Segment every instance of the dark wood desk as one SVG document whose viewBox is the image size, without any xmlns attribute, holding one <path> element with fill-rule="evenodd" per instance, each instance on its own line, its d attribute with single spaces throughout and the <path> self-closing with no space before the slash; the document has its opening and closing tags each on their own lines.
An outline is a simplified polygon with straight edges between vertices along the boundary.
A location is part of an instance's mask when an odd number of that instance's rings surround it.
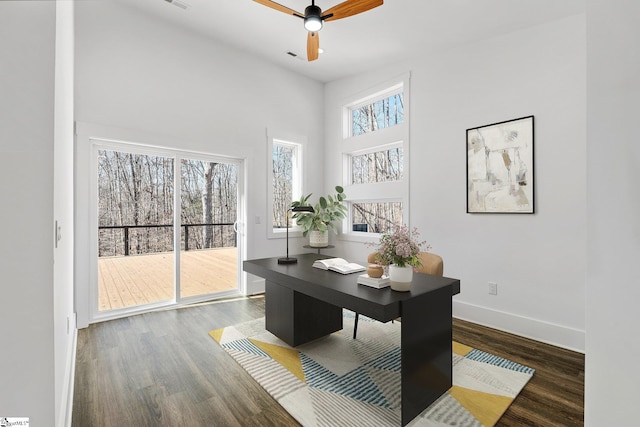
<svg viewBox="0 0 640 427">
<path fill-rule="evenodd" d="M 346 308 L 380 321 L 385 322 L 401 317 L 401 400 L 402 426 L 407 424 L 450 388 L 452 384 L 452 296 L 460 292 L 460 280 L 415 273 L 410 292 L 396 292 L 388 288 L 376 289 L 356 284 L 358 273 L 344 275 L 311 267 L 315 260 L 330 257 L 317 254 L 296 255 L 299 263 L 286 265 L 277 263 L 277 257 L 244 261 L 243 266 L 244 271 L 266 279 L 265 318 L 266 328 L 288 344 L 294 347 L 327 335 L 342 329 L 342 308 Z"/>
</svg>

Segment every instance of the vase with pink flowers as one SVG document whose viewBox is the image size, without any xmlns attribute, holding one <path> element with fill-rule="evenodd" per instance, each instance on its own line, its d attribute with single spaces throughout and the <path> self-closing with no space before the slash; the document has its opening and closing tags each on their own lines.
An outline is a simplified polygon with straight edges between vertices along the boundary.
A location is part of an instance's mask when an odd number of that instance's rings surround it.
<svg viewBox="0 0 640 427">
<path fill-rule="evenodd" d="M 388 271 L 391 282 L 391 289 L 399 291 L 408 291 L 413 277 L 413 269 L 421 265 L 418 255 L 421 251 L 429 249 L 425 241 L 420 241 L 417 228 L 410 229 L 403 225 L 395 228 L 393 232 L 383 234 L 381 237 L 376 249 L 376 261 L 381 264 L 389 267 Z"/>
</svg>

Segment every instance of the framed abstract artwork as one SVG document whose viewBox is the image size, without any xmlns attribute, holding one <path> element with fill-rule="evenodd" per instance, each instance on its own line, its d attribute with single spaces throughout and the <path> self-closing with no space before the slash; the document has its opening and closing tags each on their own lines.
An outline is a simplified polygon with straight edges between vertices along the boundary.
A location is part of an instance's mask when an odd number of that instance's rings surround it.
<svg viewBox="0 0 640 427">
<path fill-rule="evenodd" d="M 467 213 L 534 213 L 534 115 L 508 121 L 467 129 L 466 133 L 467 145 Z"/>
</svg>

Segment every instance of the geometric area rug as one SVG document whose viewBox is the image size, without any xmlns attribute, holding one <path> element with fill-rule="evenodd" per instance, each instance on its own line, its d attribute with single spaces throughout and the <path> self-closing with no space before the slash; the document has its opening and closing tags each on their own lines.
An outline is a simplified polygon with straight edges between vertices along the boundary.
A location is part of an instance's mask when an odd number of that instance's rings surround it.
<svg viewBox="0 0 640 427">
<path fill-rule="evenodd" d="M 363 426 L 380 427 L 400 426 L 400 326 L 398 322 L 380 323 L 361 315 L 357 340 L 351 339 L 355 313 L 343 310 L 344 329 L 321 339 L 293 348 L 266 330 L 263 318 L 208 332 L 277 402 L 305 427 L 340 426 Z M 494 426 L 534 373 L 533 369 L 453 341 L 453 387 L 407 425 L 414 427 L 433 426 Z"/>
</svg>

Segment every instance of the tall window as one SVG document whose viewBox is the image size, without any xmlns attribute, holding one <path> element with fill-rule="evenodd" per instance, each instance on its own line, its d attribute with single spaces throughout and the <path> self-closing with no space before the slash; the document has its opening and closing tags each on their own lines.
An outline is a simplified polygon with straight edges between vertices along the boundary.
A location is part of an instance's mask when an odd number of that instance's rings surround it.
<svg viewBox="0 0 640 427">
<path fill-rule="evenodd" d="M 302 170 L 301 166 L 302 162 L 302 151 L 301 144 L 274 138 L 270 140 L 270 145 L 269 149 L 271 154 L 270 159 L 269 200 L 271 205 L 270 212 L 271 235 L 273 236 L 280 232 L 285 232 L 287 225 L 287 213 L 292 201 L 297 199 L 301 196 Z"/>
<path fill-rule="evenodd" d="M 383 233 L 408 222 L 408 116 L 408 75 L 400 81 L 393 82 L 369 93 L 343 106 L 344 146 L 346 150 L 343 163 L 345 190 L 349 197 L 350 211 L 345 232 L 352 236 L 366 236 L 372 233 Z"/>
</svg>

